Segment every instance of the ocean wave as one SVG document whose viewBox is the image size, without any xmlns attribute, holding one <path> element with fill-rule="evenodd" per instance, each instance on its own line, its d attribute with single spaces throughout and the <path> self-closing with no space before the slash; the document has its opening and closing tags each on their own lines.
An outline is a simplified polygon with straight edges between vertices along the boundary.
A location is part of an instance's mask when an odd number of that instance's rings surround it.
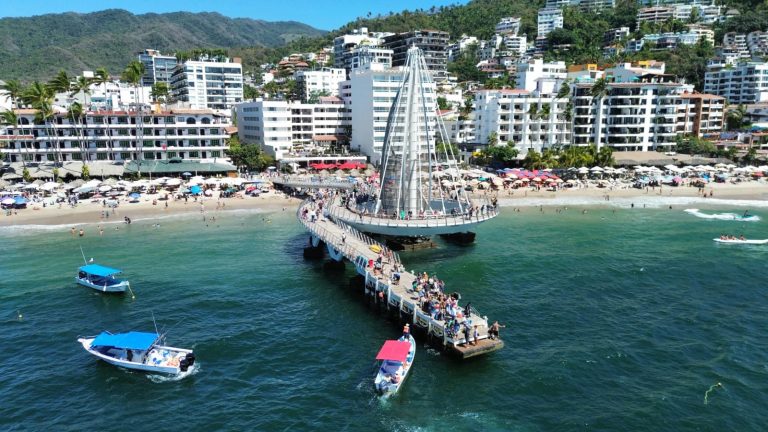
<svg viewBox="0 0 768 432">
<path fill-rule="evenodd" d="M 744 214 L 728 213 L 720 213 L 710 214 L 701 212 L 699 209 L 692 208 L 690 209 L 685 209 L 684 211 L 692 215 L 703 219 L 718 220 L 725 220 L 747 222 L 754 222 L 762 220 L 758 215 L 753 215 L 745 216 Z"/>
<path fill-rule="evenodd" d="M 649 208 L 686 207 L 704 205 L 711 207 L 737 207 L 745 209 L 752 208 L 768 208 L 768 201 L 758 200 L 722 199 L 695 197 L 653 196 L 612 197 L 607 202 L 603 196 L 582 196 L 564 197 L 556 197 L 556 198 L 536 197 L 513 199 L 499 199 L 499 206 L 504 207 L 536 207 L 543 206 L 547 207 L 580 206 L 620 208 L 630 208 L 634 204 L 634 208 Z"/>
</svg>

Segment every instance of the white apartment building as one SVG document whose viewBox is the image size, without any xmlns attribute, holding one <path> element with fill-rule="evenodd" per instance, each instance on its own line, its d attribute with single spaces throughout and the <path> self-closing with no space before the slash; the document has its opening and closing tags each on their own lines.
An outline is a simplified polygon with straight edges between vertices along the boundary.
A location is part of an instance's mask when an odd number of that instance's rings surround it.
<svg viewBox="0 0 768 432">
<path fill-rule="evenodd" d="M 91 84 L 89 88 L 89 93 L 84 95 L 80 92 L 74 94 L 66 93 L 57 93 L 54 97 L 54 105 L 63 109 L 68 109 L 75 100 L 82 105 L 85 99 L 84 109 L 89 110 L 132 110 L 139 106 L 148 107 L 151 103 L 151 87 L 147 86 L 134 87 L 130 84 L 118 81 L 111 81 L 104 84 Z"/>
<path fill-rule="evenodd" d="M 369 64 L 350 73 L 350 80 L 342 85 L 342 93 L 349 95 L 349 108 L 351 109 L 352 131 L 351 149 L 362 153 L 369 157 L 371 162 L 375 164 L 380 163 L 389 112 L 403 78 L 404 71 L 400 68 L 386 69 L 378 64 Z M 426 97 L 425 103 L 428 112 L 435 112 L 437 108 L 436 97 Z M 424 90 L 435 96 L 435 87 L 434 83 Z"/>
<path fill-rule="evenodd" d="M 475 96 L 474 126 L 476 142 L 485 143 L 492 133 L 496 133 L 499 145 L 513 144 L 519 151 L 520 157 L 524 157 L 530 149 L 540 152 L 544 149 L 571 143 L 570 121 L 567 98 L 556 98 L 554 94 L 541 94 L 518 89 L 506 90 L 488 90 L 478 91 Z"/>
<path fill-rule="evenodd" d="M 542 94 L 556 93 L 562 81 L 566 79 L 567 75 L 567 69 L 564 62 L 560 61 L 548 63 L 541 59 L 534 59 L 527 62 L 522 62 L 517 64 L 516 83 L 516 87 L 531 92 L 537 91 Z"/>
<path fill-rule="evenodd" d="M 178 63 L 178 59 L 174 56 L 161 54 L 158 50 L 150 49 L 145 49 L 137 54 L 137 59 L 144 64 L 145 72 L 142 78 L 142 85 L 147 86 L 151 86 L 158 82 L 162 82 L 169 83 L 173 72 Z"/>
<path fill-rule="evenodd" d="M 236 104 L 243 101 L 243 83 L 242 66 L 238 57 L 234 61 L 190 60 L 176 66 L 171 78 L 171 94 L 174 99 L 185 104 L 194 109 L 216 109 L 221 110 L 230 109 Z"/>
<path fill-rule="evenodd" d="M 334 64 L 334 68 L 345 68 L 348 72 L 351 68 L 352 62 L 348 57 L 354 53 L 356 48 L 365 46 L 368 47 L 381 47 L 384 37 L 393 34 L 382 32 L 369 32 L 367 27 L 360 27 L 362 28 L 352 30 L 351 33 L 336 37 L 333 42 Z M 389 63 L 391 64 L 391 52 Z"/>
<path fill-rule="evenodd" d="M 761 55 L 763 56 L 768 55 L 768 31 L 760 32 L 762 31 L 756 31 L 748 34 L 746 42 L 750 53 L 753 55 Z"/>
<path fill-rule="evenodd" d="M 678 108 L 681 103 L 680 95 L 685 92 L 692 93 L 692 86 L 654 80 L 650 82 L 608 83 L 604 97 L 594 97 L 591 92 L 594 83 L 576 83 L 573 88 L 573 144 L 583 146 L 594 144 L 599 148 L 607 145 L 618 151 L 648 151 L 660 149 L 667 150 L 675 146 L 675 139 L 680 131 Z"/>
<path fill-rule="evenodd" d="M 508 35 L 518 35 L 520 27 L 521 19 L 520 17 L 504 17 L 496 24 L 495 29 L 496 34 Z"/>
<path fill-rule="evenodd" d="M 334 146 L 348 143 L 349 139 L 348 135 L 351 124 L 351 118 L 347 109 L 342 100 L 336 97 L 321 98 L 321 103 L 312 104 L 284 101 L 257 100 L 236 105 L 238 124 L 238 133 L 243 143 L 260 145 L 266 152 L 279 160 L 291 155 L 299 155 L 312 152 L 319 153 L 326 153 Z"/>
<path fill-rule="evenodd" d="M 442 122 L 445 128 L 445 132 L 450 142 L 455 144 L 472 143 L 476 142 L 475 129 L 474 121 L 471 119 L 462 119 L 452 113 L 451 115 L 442 117 Z"/>
<path fill-rule="evenodd" d="M 302 101 L 307 102 L 312 95 L 339 96 L 339 84 L 346 80 L 346 73 L 345 69 L 337 68 L 322 68 L 321 70 L 315 71 L 296 71 L 294 75 L 297 84 L 299 88 Z"/>
<path fill-rule="evenodd" d="M 552 31 L 559 28 L 563 28 L 564 23 L 562 10 L 557 8 L 546 8 L 538 10 L 537 31 L 537 37 L 545 37 Z"/>
<path fill-rule="evenodd" d="M 726 60 L 716 59 L 707 64 L 708 71 L 705 73 L 704 92 L 725 97 L 730 104 L 751 104 L 768 101 L 768 62 Z"/>
<path fill-rule="evenodd" d="M 637 18 L 638 24 L 643 22 L 658 23 L 663 22 L 669 19 L 676 19 L 682 21 L 688 21 L 695 7 L 699 16 L 698 22 L 707 25 L 711 25 L 719 21 L 723 18 L 721 7 L 713 5 L 693 4 L 688 4 L 675 4 L 642 8 L 638 10 Z"/>
<path fill-rule="evenodd" d="M 447 46 L 446 51 L 448 60 L 453 61 L 460 57 L 463 52 L 465 52 L 468 47 L 473 44 L 479 45 L 477 37 L 472 36 L 462 35 L 459 40 Z"/>
<path fill-rule="evenodd" d="M 391 68 L 392 64 L 393 50 L 387 48 L 370 46 L 358 46 L 353 48 L 345 54 L 345 68 L 347 72 L 361 67 L 369 63 L 377 63 L 386 68 Z"/>
<path fill-rule="evenodd" d="M 714 39 L 714 31 L 704 28 L 697 28 L 687 32 L 677 33 L 645 34 L 640 43 L 628 44 L 627 51 L 640 51 L 645 44 L 652 44 L 652 50 L 656 51 L 661 50 L 671 50 L 676 48 L 680 45 L 695 45 L 702 39 L 707 40 L 713 43 Z"/>
<path fill-rule="evenodd" d="M 515 36 L 513 35 L 505 35 L 502 40 L 501 47 L 499 47 L 502 52 L 498 54 L 505 56 L 519 57 L 525 54 L 528 48 L 527 43 L 527 39 L 526 35 Z"/>
<path fill-rule="evenodd" d="M 172 109 L 168 111 L 146 113 L 137 117 L 137 112 L 117 111 L 95 111 L 86 113 L 84 125 L 74 122 L 64 114 L 58 114 L 47 124 L 34 124 L 35 109 L 18 109 L 19 125 L 5 127 L 1 139 L 6 145 L 0 151 L 11 162 L 19 162 L 23 160 L 30 162 L 99 161 L 164 160 L 175 158 L 194 160 L 217 158 L 225 158 L 229 135 L 226 129 L 231 125 L 226 118 L 209 110 Z"/>
</svg>

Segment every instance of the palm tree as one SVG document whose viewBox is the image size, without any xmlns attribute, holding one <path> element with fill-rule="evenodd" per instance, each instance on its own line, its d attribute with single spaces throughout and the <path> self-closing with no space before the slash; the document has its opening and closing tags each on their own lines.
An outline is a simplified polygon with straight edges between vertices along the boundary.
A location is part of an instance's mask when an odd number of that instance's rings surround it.
<svg viewBox="0 0 768 432">
<path fill-rule="evenodd" d="M 82 125 L 84 116 L 84 111 L 82 106 L 79 102 L 75 101 L 70 106 L 68 110 L 68 116 L 73 119 L 73 123 L 76 123 Z M 81 159 L 85 165 L 88 159 L 86 152 L 86 149 L 83 137 L 82 128 L 81 130 L 79 145 L 81 152 Z"/>
<path fill-rule="evenodd" d="M 80 115 L 78 116 L 79 122 L 79 134 L 81 141 L 81 151 L 84 152 L 83 156 L 88 156 L 85 152 L 87 144 L 85 140 L 86 133 L 85 128 L 85 124 L 87 120 L 86 98 L 91 92 L 90 87 L 92 83 L 92 80 L 82 76 L 80 76 L 72 83 L 70 96 L 74 96 L 78 93 L 82 92 L 83 96 L 83 101 L 82 105 L 78 104 L 79 105 L 77 109 Z M 87 157 L 82 160 L 85 165 Z"/>
<path fill-rule="evenodd" d="M 136 115 L 136 125 L 137 131 L 136 136 L 138 159 L 140 162 L 143 158 L 143 115 L 142 110 L 139 106 L 139 88 L 145 71 L 145 67 L 143 63 L 137 60 L 133 60 L 128 64 L 123 72 L 122 77 L 123 80 L 134 86 L 134 101 L 137 106 Z M 139 167 L 139 177 L 141 175 Z"/>
<path fill-rule="evenodd" d="M 26 104 L 37 110 L 35 118 L 36 123 L 45 125 L 46 133 L 46 138 L 51 142 L 51 136 L 56 137 L 53 141 L 54 147 L 54 152 L 57 164 L 61 162 L 61 156 L 55 124 L 52 120 L 54 116 L 54 112 L 52 106 L 54 97 L 50 87 L 35 80 L 24 92 L 21 99 Z M 53 134 L 51 134 L 51 126 L 53 130 Z"/>
<path fill-rule="evenodd" d="M 13 133 L 18 135 L 19 127 L 19 120 L 18 116 L 15 111 L 11 110 L 6 110 L 0 114 L 0 123 L 10 126 L 17 130 Z M 26 170 L 26 162 L 23 153 L 21 156 L 23 166 Z M 26 146 L 23 140 L 21 142 L 22 147 L 19 150 L 23 150 Z"/>
<path fill-rule="evenodd" d="M 59 72 L 47 85 L 49 89 L 52 93 L 66 93 L 71 97 L 75 93 L 74 89 L 73 80 L 64 70 L 60 70 Z M 78 137 L 78 141 L 80 141 L 79 136 L 79 128 L 78 128 L 74 117 L 68 116 L 71 123 L 71 131 L 70 136 Z"/>
<path fill-rule="evenodd" d="M 604 99 L 607 93 L 607 82 L 605 78 L 601 78 L 596 80 L 590 91 L 593 101 L 597 101 L 597 108 L 595 116 L 595 120 L 596 124 L 595 128 L 597 132 L 596 137 L 598 151 L 603 138 L 600 135 L 602 119 L 602 111 Z"/>
<path fill-rule="evenodd" d="M 106 107 L 107 91 L 106 85 L 110 80 L 109 73 L 107 69 L 102 67 L 97 69 L 94 75 L 93 82 L 97 84 L 103 85 L 104 94 L 105 100 L 105 111 Z M 107 142 L 107 146 L 109 150 L 109 154 L 112 155 L 113 149 L 113 144 L 111 138 L 111 130 L 110 126 L 109 115 L 105 115 L 104 119 L 106 126 Z"/>
<path fill-rule="evenodd" d="M 11 100 L 11 108 L 17 108 L 21 105 L 19 104 L 22 94 L 24 93 L 24 89 L 22 85 L 19 80 L 7 80 L 0 88 L 1 89 L 8 93 L 7 98 Z"/>
<path fill-rule="evenodd" d="M 150 96 L 153 102 L 157 103 L 158 102 L 165 103 L 167 99 L 169 92 L 169 88 L 167 83 L 163 82 L 158 82 L 151 86 L 151 91 Z"/>
</svg>

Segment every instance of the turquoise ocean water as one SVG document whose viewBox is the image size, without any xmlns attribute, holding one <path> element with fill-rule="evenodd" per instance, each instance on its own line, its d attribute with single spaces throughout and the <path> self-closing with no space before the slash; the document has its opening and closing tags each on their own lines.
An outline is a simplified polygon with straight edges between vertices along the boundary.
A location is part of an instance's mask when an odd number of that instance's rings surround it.
<svg viewBox="0 0 768 432">
<path fill-rule="evenodd" d="M 584 215 L 581 206 L 558 212 L 552 207 L 505 208 L 501 216 L 478 229 L 477 243 L 464 247 L 440 243 L 441 248 L 402 255 L 407 268 L 436 273 L 480 312 L 507 325 L 502 331 L 506 349 L 483 358 L 459 363 L 420 343 L 413 369 L 399 395 L 381 403 L 373 393 L 374 357 L 383 340 L 398 336 L 399 327 L 371 309 L 348 286 L 351 264 L 344 275 L 324 273 L 321 262 L 301 258 L 307 236 L 291 213 L 232 212 L 220 214 L 216 223 L 206 226 L 197 215 L 161 221 L 159 229 L 142 221 L 97 235 L 91 229 L 84 239 L 72 238 L 66 226 L 47 229 L 0 228 L 3 254 L 0 264 L 0 430 L 257 430 L 506 431 L 635 430 L 761 431 L 768 425 L 768 313 L 766 274 L 768 246 L 717 245 L 711 240 L 723 232 L 768 239 L 768 208 L 752 211 L 764 220 L 744 223 L 710 215 L 744 211 L 738 208 L 708 208 L 694 214 L 675 208 L 592 208 Z M 171 345 L 194 348 L 200 365 L 194 374 L 178 381 L 119 370 L 86 354 L 75 340 L 78 335 L 92 335 L 102 331 L 153 330 L 153 313 Z M 83 246 L 86 256 L 126 270 L 137 297 L 103 295 L 72 283 Z"/>
</svg>

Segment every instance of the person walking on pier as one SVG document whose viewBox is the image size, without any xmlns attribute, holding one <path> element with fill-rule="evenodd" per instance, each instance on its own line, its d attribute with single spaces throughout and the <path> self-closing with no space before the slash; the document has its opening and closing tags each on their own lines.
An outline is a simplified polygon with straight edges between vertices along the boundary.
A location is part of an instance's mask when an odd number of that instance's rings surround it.
<svg viewBox="0 0 768 432">
<path fill-rule="evenodd" d="M 465 307 L 465 315 L 466 319 L 470 319 L 471 315 L 471 304 L 472 303 L 468 302 Z"/>
</svg>

